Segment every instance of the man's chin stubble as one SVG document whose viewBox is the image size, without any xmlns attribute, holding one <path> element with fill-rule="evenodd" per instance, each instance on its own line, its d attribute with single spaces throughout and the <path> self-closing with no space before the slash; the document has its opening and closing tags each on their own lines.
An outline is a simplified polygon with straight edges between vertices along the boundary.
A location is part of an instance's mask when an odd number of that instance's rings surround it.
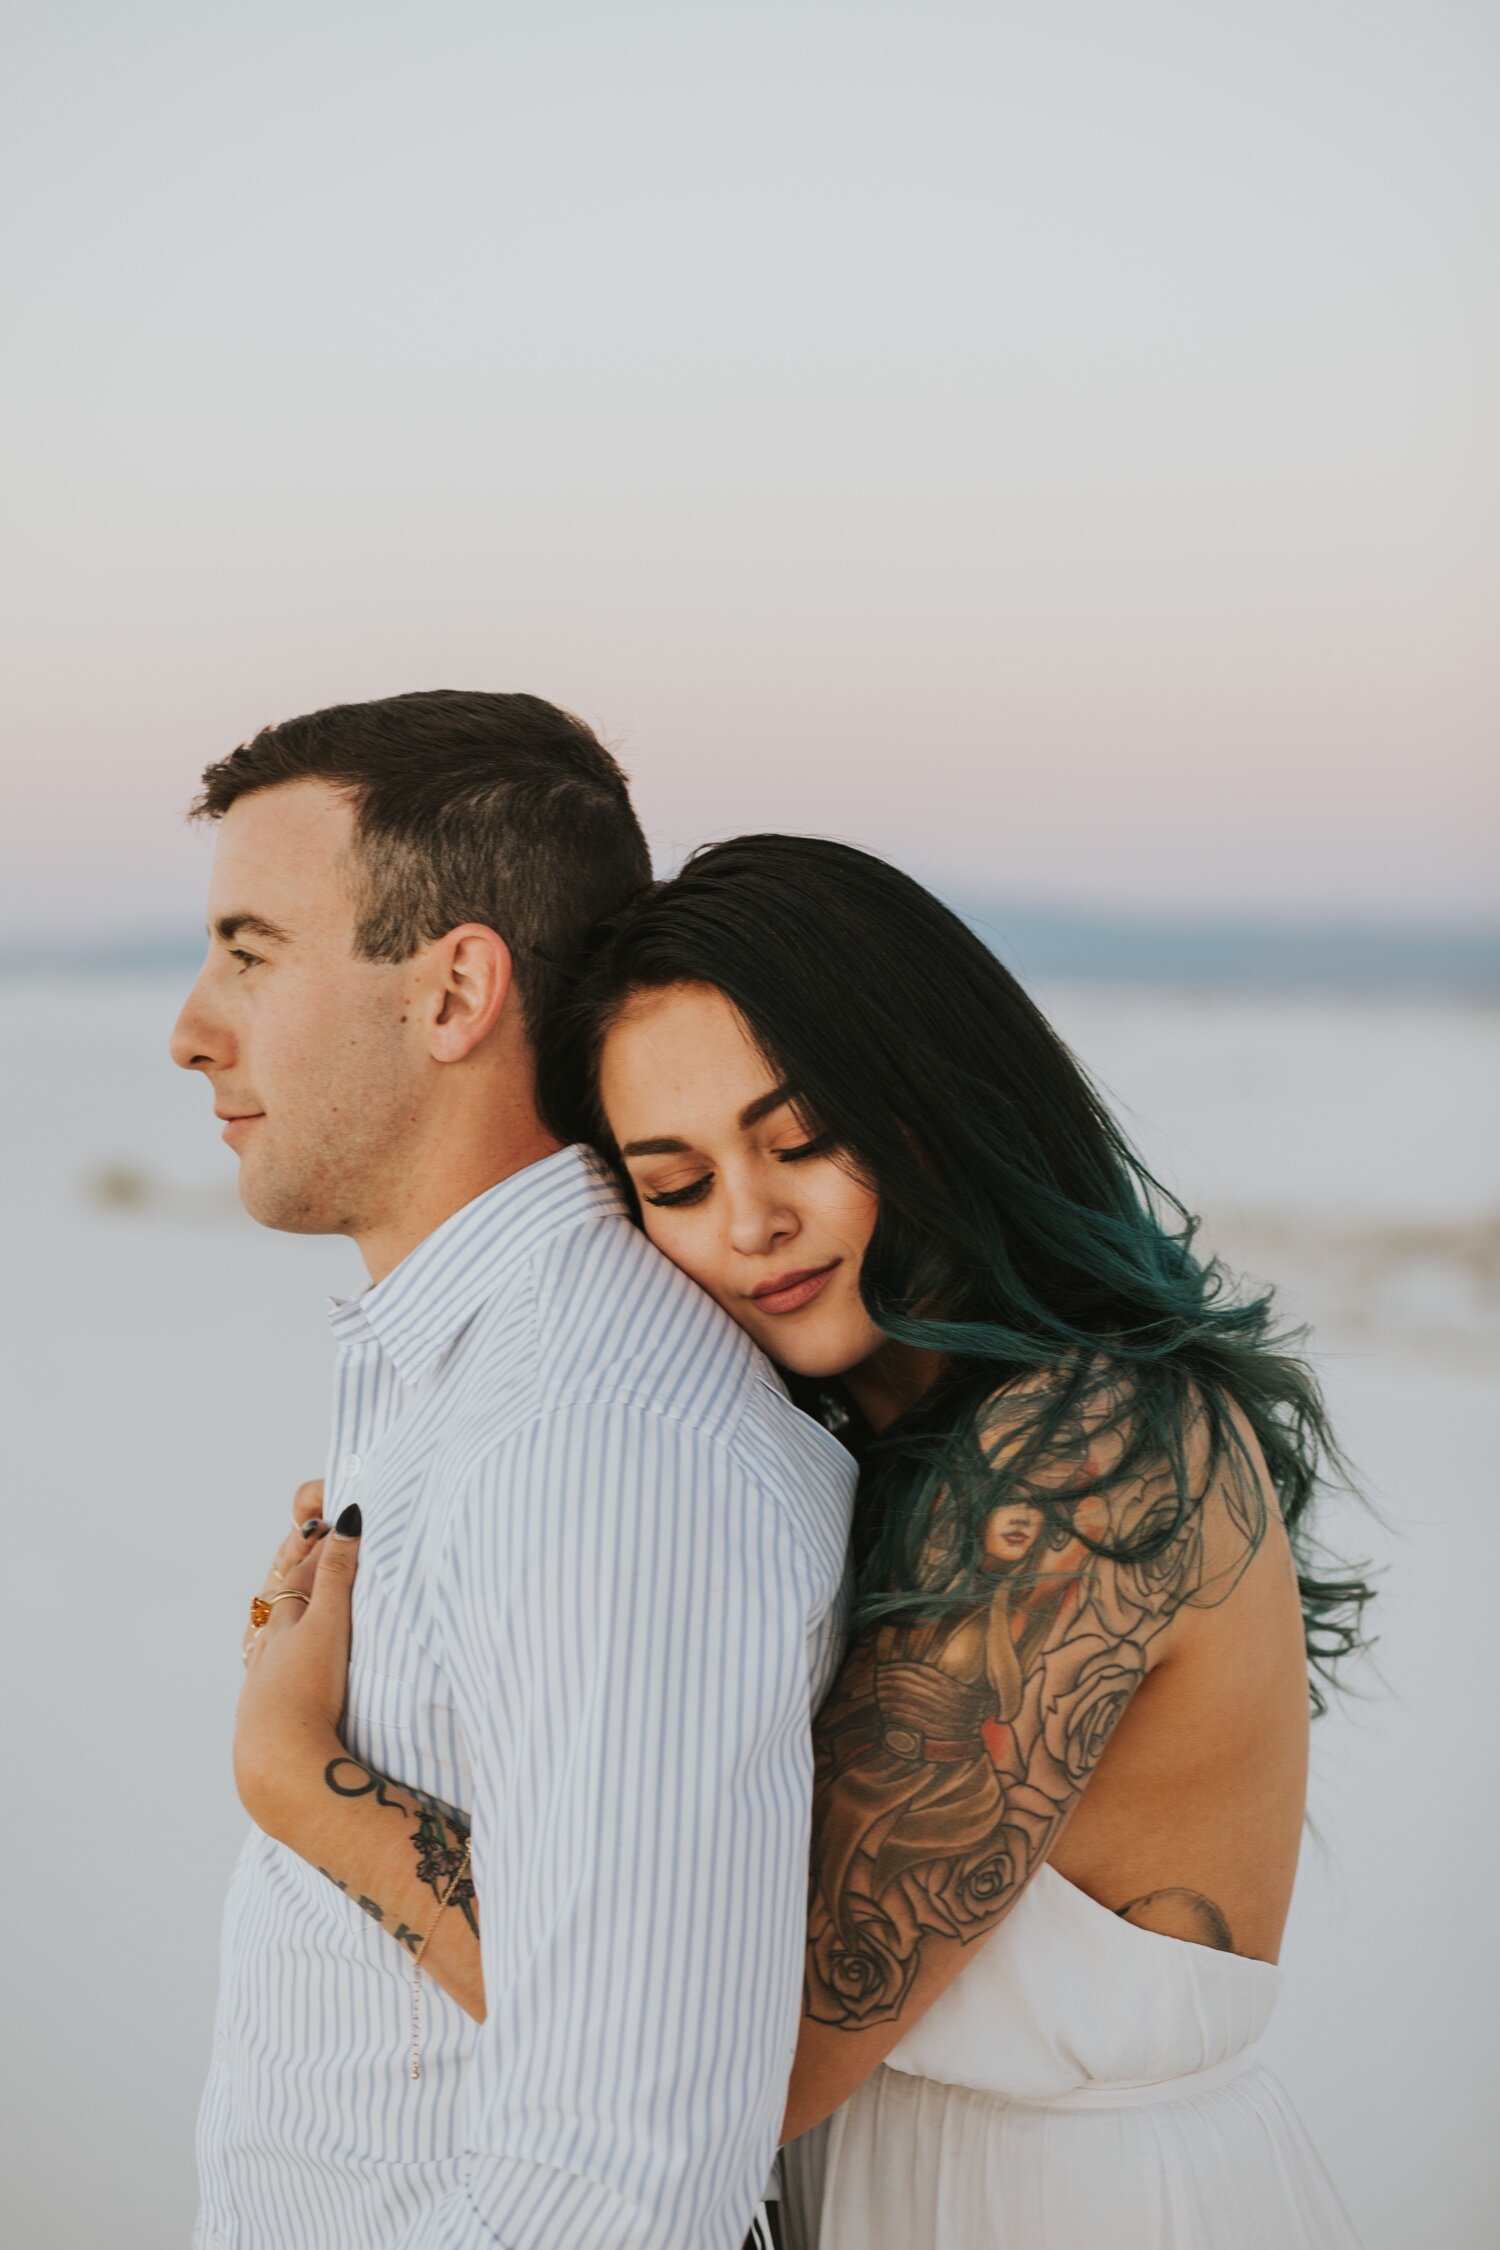
<svg viewBox="0 0 1500 2250">
<path fill-rule="evenodd" d="M 340 1203 L 292 1188 L 258 1183 L 242 1171 L 239 1185 L 241 1204 L 253 1221 L 269 1230 L 308 1235 L 348 1235 L 356 1232 L 357 1218 Z"/>
</svg>

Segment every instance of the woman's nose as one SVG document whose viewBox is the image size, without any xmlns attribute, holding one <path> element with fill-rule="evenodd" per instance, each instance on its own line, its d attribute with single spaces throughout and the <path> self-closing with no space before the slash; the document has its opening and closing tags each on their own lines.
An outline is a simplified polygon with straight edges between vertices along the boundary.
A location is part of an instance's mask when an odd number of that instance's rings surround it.
<svg viewBox="0 0 1500 2250">
<path fill-rule="evenodd" d="M 731 1246 L 739 1253 L 749 1256 L 762 1255 L 797 1232 L 796 1216 L 782 1200 L 763 1191 L 746 1189 L 731 1195 L 729 1234 Z"/>
</svg>

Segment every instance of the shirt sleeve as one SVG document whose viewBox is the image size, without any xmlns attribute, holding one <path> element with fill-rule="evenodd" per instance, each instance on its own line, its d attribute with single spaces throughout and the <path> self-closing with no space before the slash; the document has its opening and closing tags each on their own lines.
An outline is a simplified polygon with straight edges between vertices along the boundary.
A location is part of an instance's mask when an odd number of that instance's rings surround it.
<svg viewBox="0 0 1500 2250">
<path fill-rule="evenodd" d="M 812 1569 L 784 1507 L 724 1444 L 634 1404 L 575 1407 L 541 1419 L 470 1478 L 454 1515 L 444 1589 L 454 1693 L 473 1765 L 473 1855 L 488 2011 L 470 2067 L 462 2186 L 422 2218 L 406 2250 L 739 2250 L 772 2165 L 797 2032 L 804 1948 L 811 1783 L 808 1633 L 816 1603 Z"/>
</svg>

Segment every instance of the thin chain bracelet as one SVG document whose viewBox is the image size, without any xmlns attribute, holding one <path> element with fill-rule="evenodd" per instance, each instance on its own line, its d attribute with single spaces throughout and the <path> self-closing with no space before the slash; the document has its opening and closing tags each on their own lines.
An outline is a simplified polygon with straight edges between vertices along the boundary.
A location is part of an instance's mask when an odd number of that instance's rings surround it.
<svg viewBox="0 0 1500 2250">
<path fill-rule="evenodd" d="M 409 2076 L 413 2083 L 421 2079 L 421 1960 L 441 1914 L 445 1911 L 470 1865 L 471 1837 L 465 1841 L 462 1857 L 439 1904 L 429 1933 L 421 1940 L 412 1957 L 412 2031 Z"/>
</svg>

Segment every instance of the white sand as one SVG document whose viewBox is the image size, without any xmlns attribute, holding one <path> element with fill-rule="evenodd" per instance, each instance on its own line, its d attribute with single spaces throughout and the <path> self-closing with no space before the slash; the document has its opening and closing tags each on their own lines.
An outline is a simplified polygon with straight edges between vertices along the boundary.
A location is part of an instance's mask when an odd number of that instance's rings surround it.
<svg viewBox="0 0 1500 2250">
<path fill-rule="evenodd" d="M 329 1353 L 323 1299 L 361 1278 L 347 1244 L 266 1236 L 238 1214 L 205 1092 L 165 1063 L 174 986 L 143 982 L 0 985 L 5 1435 L 9 1599 L 0 1644 L 11 1733 L 4 1888 L 8 1967 L 4 2176 L 9 2240 L 156 2250 L 187 2237 L 193 2203 L 191 2131 L 209 2034 L 221 1889 L 242 1825 L 226 1763 L 242 1617 L 300 1478 L 321 1471 Z M 1323 1843 L 1308 1846 L 1287 1946 L 1288 1988 L 1272 2035 L 1275 2057 L 1372 2250 L 1480 2250 L 1496 2200 L 1493 1871 L 1497 1842 L 1488 1718 L 1497 1701 L 1493 1591 L 1500 1578 L 1492 1422 L 1500 1329 L 1493 1228 L 1500 1205 L 1500 1024 L 1464 1008 L 1246 1002 L 1064 991 L 1044 996 L 1074 1047 L 1122 1103 L 1150 1157 L 1208 1213 L 1210 1238 L 1287 1282 L 1289 1303 L 1318 1317 L 1320 1360 L 1348 1443 L 1375 1485 L 1389 1522 L 1357 1521 L 1345 1540 L 1385 1564 L 1379 1660 L 1388 1688 L 1321 1725 L 1312 1806 Z"/>
</svg>

